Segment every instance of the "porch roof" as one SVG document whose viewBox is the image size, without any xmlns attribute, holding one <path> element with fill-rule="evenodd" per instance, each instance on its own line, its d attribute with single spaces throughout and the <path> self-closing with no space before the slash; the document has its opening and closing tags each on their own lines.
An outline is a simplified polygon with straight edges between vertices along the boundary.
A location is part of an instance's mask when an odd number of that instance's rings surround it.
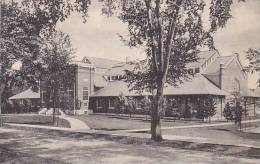
<svg viewBox="0 0 260 164">
<path fill-rule="evenodd" d="M 40 99 L 40 94 L 39 92 L 35 92 L 30 89 L 26 90 L 9 98 L 9 100 L 24 99 Z"/>
<path fill-rule="evenodd" d="M 243 91 L 241 91 L 241 96 L 245 97 L 249 97 L 258 98 L 260 97 L 260 95 L 248 89 L 249 90 Z"/>
<path fill-rule="evenodd" d="M 143 92 L 142 94 L 137 93 L 137 91 L 129 91 L 128 84 L 126 82 L 120 81 L 114 81 L 112 82 L 108 82 L 108 85 L 94 93 L 95 94 L 90 97 L 116 97 L 122 94 L 125 96 L 138 96 L 145 95 L 149 95 L 151 94 L 147 92 Z"/>
<path fill-rule="evenodd" d="M 229 95 L 229 93 L 225 91 L 221 90 L 213 84 L 202 75 L 198 74 L 193 78 L 189 81 L 187 81 L 177 87 L 169 86 L 169 85 L 165 87 L 164 94 L 167 95 L 217 95 L 224 96 Z M 127 83 L 122 81 L 115 81 L 113 82 L 109 82 L 107 86 L 99 90 L 92 95 L 92 97 L 99 97 L 120 96 L 118 95 L 122 94 L 125 96 L 134 96 L 147 95 L 151 95 L 151 93 L 145 92 L 138 94 L 137 91 L 129 91 L 129 89 Z"/>
<path fill-rule="evenodd" d="M 164 94 L 167 95 L 215 95 L 224 96 L 229 95 L 229 93 L 225 91 L 220 89 L 212 83 L 206 78 L 204 76 L 200 74 L 196 74 L 191 80 L 187 81 L 180 85 L 176 87 L 171 86 L 167 86 L 164 91 Z"/>
</svg>

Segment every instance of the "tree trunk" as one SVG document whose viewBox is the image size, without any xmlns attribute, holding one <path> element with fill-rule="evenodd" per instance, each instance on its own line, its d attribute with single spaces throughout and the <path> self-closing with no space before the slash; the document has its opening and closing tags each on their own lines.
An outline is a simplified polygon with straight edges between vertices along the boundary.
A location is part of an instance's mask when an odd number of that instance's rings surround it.
<svg viewBox="0 0 260 164">
<path fill-rule="evenodd" d="M 154 105 L 152 109 L 151 116 L 151 139 L 155 141 L 160 141 L 162 140 L 161 129 L 160 112 L 161 111 L 163 110 L 163 93 L 164 85 L 163 80 L 159 80 L 157 84 L 157 91 L 154 102 Z"/>
<path fill-rule="evenodd" d="M 5 86 L 5 84 L 1 84 L 0 87 L 0 126 L 4 125 L 3 124 L 2 115 L 1 117 L 2 113 L 2 98 Z"/>
<path fill-rule="evenodd" d="M 55 121 L 56 117 L 55 119 L 56 111 L 56 105 L 57 91 L 57 86 L 54 86 L 53 95 L 53 123 L 55 126 Z"/>
</svg>

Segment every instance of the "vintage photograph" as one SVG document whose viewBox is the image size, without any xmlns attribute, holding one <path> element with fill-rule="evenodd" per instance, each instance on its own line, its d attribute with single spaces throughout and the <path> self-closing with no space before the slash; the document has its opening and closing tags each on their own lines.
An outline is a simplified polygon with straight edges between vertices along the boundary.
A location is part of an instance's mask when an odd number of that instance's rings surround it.
<svg viewBox="0 0 260 164">
<path fill-rule="evenodd" d="M 0 0 L 0 163 L 9 164 L 159 164 L 260 164 L 260 0 Z"/>
</svg>

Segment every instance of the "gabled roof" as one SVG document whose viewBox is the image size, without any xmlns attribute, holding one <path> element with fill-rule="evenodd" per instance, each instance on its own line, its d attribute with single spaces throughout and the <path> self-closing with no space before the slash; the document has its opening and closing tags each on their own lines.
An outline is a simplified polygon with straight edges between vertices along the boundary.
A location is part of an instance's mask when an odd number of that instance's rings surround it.
<svg viewBox="0 0 260 164">
<path fill-rule="evenodd" d="M 95 66 L 93 67 L 103 68 L 107 68 L 107 69 L 112 67 L 114 65 L 121 62 L 122 61 L 113 60 L 109 59 L 101 58 L 86 56 L 85 56 L 82 61 L 84 61 L 86 63 L 92 64 Z"/>
<path fill-rule="evenodd" d="M 125 74 L 125 70 L 132 70 L 134 67 L 134 65 L 123 63 L 125 64 L 118 65 L 111 68 L 111 69 L 104 73 L 104 76 L 108 76 L 119 75 L 123 75 Z"/>
<path fill-rule="evenodd" d="M 235 58 L 235 56 L 233 55 L 231 56 L 220 56 L 215 59 L 205 70 L 203 73 L 206 74 L 215 74 L 219 72 L 220 68 L 220 64 L 223 64 L 225 68 L 228 65 L 231 60 Z"/>
<path fill-rule="evenodd" d="M 39 92 L 35 92 L 30 89 L 26 90 L 9 98 L 9 100 L 22 99 L 40 99 L 40 94 Z"/>
<path fill-rule="evenodd" d="M 187 64 L 187 68 L 192 68 L 199 67 L 205 63 L 210 57 L 216 54 L 219 56 L 219 53 L 218 52 L 214 50 L 209 50 L 211 51 L 202 51 L 197 54 L 198 58 L 198 61 L 196 62 L 189 63 Z"/>
<path fill-rule="evenodd" d="M 185 82 L 177 87 L 169 86 L 165 88 L 164 94 L 167 95 L 223 95 L 221 96 L 229 95 L 229 93 L 220 89 L 213 84 L 201 74 L 197 74 L 190 80 Z"/>
</svg>

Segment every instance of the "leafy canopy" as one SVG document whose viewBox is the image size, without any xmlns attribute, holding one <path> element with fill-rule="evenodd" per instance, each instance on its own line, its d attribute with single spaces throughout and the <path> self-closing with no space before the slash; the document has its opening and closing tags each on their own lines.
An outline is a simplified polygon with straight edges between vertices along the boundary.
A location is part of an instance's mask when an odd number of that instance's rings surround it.
<svg viewBox="0 0 260 164">
<path fill-rule="evenodd" d="M 117 14 L 120 19 L 128 25 L 129 37 L 122 39 L 131 47 L 143 47 L 147 55 L 147 59 L 145 61 L 139 62 L 134 70 L 127 72 L 129 78 L 127 80 L 132 88 L 138 90 L 156 88 L 158 80 L 161 80 L 172 85 L 177 85 L 184 80 L 188 78 L 190 74 L 187 70 L 187 63 L 196 62 L 198 58 L 197 53 L 203 48 L 207 47 L 210 49 L 214 49 L 213 35 L 217 30 L 219 28 L 223 28 L 228 20 L 231 18 L 230 10 L 233 0 L 156 0 L 101 0 L 105 3 L 103 13 L 108 15 Z M 207 28 L 204 17 L 207 12 L 205 11 L 209 11 L 209 15 L 205 16 L 209 18 L 209 28 Z"/>
</svg>

